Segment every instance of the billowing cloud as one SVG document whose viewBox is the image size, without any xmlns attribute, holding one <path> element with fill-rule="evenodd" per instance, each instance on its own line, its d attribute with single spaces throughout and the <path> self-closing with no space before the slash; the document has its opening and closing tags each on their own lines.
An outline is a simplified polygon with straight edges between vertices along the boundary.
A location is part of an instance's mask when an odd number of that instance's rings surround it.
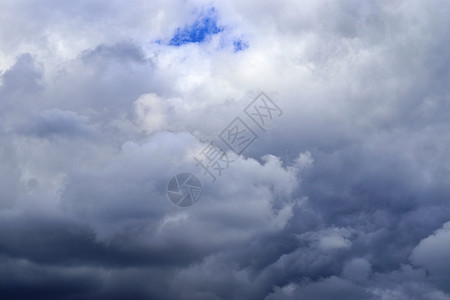
<svg viewBox="0 0 450 300">
<path fill-rule="evenodd" d="M 449 274 L 448 258 L 449 254 L 448 252 L 450 240 L 450 223 L 447 222 L 438 230 L 433 234 L 423 239 L 413 250 L 411 259 L 415 264 L 424 268 L 429 271 L 434 278 L 445 287 L 448 287 L 448 272 Z M 447 292 L 448 288 L 446 288 Z"/>
<path fill-rule="evenodd" d="M 73 2 L 20 0 L 0 2 L 0 293 L 9 299 L 197 299 L 450 299 L 448 285 L 450 145 L 449 130 L 449 4 L 444 1 L 302 1 L 301 5 L 292 0 L 270 1 L 79 1 Z M 202 196 L 195 205 L 181 209 L 167 199 L 168 184 L 173 176 L 184 171 L 195 175 L 202 183 Z M 275 115 L 262 130 L 243 110 L 263 91 L 283 112 Z M 232 134 L 232 120 L 241 120 L 253 140 L 238 156 L 222 138 Z M 208 170 L 198 158 L 206 153 L 203 162 L 215 155 L 226 163 L 223 170 L 212 164 Z M 260 112 L 271 113 L 261 105 Z"/>
</svg>

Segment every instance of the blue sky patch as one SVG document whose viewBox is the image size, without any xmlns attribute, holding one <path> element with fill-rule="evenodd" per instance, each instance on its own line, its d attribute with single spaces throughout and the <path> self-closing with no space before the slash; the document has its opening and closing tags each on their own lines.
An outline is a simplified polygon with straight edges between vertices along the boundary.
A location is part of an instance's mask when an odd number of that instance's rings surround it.
<svg viewBox="0 0 450 300">
<path fill-rule="evenodd" d="M 244 41 L 239 39 L 240 40 L 237 40 L 233 41 L 234 51 L 235 52 L 241 51 L 247 49 L 249 47 L 248 43 Z"/>
<path fill-rule="evenodd" d="M 207 13 L 200 16 L 197 19 L 192 25 L 188 25 L 183 28 L 178 28 L 169 43 L 170 46 L 180 46 L 184 44 L 193 43 L 201 43 L 206 40 L 210 36 L 222 32 L 224 28 L 217 26 L 217 15 L 216 10 L 212 7 Z"/>
</svg>

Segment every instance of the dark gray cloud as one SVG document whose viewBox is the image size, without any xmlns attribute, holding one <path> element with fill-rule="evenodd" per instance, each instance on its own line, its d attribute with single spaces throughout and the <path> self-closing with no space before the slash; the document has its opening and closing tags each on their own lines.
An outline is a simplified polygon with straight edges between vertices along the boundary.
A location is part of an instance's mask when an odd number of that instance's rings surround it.
<svg viewBox="0 0 450 300">
<path fill-rule="evenodd" d="M 28 52 L 27 54 L 23 54 L 17 58 L 17 60 L 13 67 L 6 71 L 2 76 L 2 84 L 3 86 L 1 90 L 4 98 L 9 94 L 16 92 L 26 92 L 30 93 L 37 92 L 41 87 L 39 81 L 42 77 L 41 71 L 37 68 L 31 55 Z"/>
<path fill-rule="evenodd" d="M 88 137 L 93 135 L 92 129 L 86 124 L 87 118 L 80 116 L 73 112 L 69 111 L 64 111 L 57 109 L 51 109 L 53 110 L 44 111 L 38 116 L 30 116 L 23 128 L 19 128 L 19 132 L 24 134 L 35 135 L 41 138 L 45 138 L 55 136 L 65 136 L 72 137 L 83 136 Z"/>
</svg>

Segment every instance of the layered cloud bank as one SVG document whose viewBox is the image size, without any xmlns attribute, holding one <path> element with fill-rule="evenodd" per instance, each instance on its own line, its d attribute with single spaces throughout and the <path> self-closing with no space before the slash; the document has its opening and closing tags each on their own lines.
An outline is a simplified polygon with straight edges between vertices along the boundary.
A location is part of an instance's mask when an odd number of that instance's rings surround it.
<svg viewBox="0 0 450 300">
<path fill-rule="evenodd" d="M 0 293 L 7 299 L 269 299 L 450 299 L 450 154 L 450 108 L 449 77 L 450 3 L 443 1 L 287 1 L 73 1 L 5 1 L 0 2 Z M 239 115 L 253 128 L 258 138 L 239 156 L 229 153 L 233 163 L 214 183 L 203 171 L 194 158 Z M 190 208 L 175 207 L 167 198 L 167 185 L 172 176 L 183 171 L 195 174 L 204 184 L 200 201 Z M 263 90 L 284 112 L 264 131 L 246 118 L 243 109 Z"/>
</svg>

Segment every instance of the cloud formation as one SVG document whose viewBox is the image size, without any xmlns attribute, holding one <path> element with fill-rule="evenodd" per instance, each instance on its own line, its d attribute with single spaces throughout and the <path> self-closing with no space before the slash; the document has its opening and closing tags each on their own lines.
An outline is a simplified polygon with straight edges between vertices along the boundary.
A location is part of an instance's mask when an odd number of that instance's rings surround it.
<svg viewBox="0 0 450 300">
<path fill-rule="evenodd" d="M 72 1 L 1 1 L 0 7 L 0 293 L 9 299 L 208 299 L 450 299 L 448 268 L 450 195 L 449 80 L 449 4 L 444 1 L 301 1 L 202 1 Z M 228 151 L 233 160 L 226 171 L 213 183 L 194 158 L 238 116 L 259 136 L 239 157 Z M 174 174 L 182 172 L 194 173 L 203 183 L 202 198 L 193 207 L 180 209 L 166 198 L 167 184 Z M 263 90 L 284 111 L 264 132 L 247 117 L 242 110 Z"/>
</svg>

